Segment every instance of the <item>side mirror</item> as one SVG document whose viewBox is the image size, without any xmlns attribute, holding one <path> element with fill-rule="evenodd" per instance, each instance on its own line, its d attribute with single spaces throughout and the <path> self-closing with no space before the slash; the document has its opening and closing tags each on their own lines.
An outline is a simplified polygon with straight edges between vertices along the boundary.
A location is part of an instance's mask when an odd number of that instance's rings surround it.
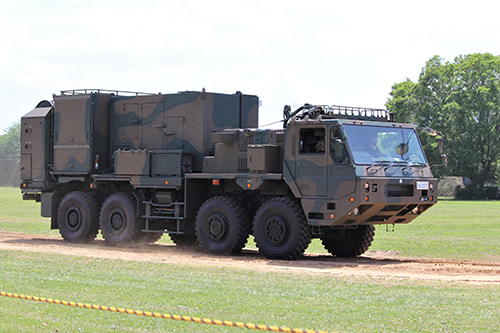
<svg viewBox="0 0 500 333">
<path fill-rule="evenodd" d="M 338 162 L 338 160 L 342 160 L 344 156 L 343 151 L 344 145 L 341 139 L 335 139 L 334 144 L 335 154 L 335 158 Z"/>
<path fill-rule="evenodd" d="M 403 155 L 407 153 L 409 149 L 409 148 L 408 144 L 404 143 L 400 143 L 396 148 L 396 153 L 399 155 Z"/>
</svg>

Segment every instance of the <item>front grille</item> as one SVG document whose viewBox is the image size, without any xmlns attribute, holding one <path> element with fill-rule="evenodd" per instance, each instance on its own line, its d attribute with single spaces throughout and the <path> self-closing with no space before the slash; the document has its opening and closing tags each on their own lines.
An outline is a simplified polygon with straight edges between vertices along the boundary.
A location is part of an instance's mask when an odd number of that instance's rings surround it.
<svg viewBox="0 0 500 333">
<path fill-rule="evenodd" d="M 383 215 L 375 215 L 371 217 L 366 221 L 369 222 L 384 222 L 388 220 L 388 219 L 392 217 L 393 216 Z"/>
<path fill-rule="evenodd" d="M 396 220 L 395 219 L 394 223 L 402 223 L 406 221 L 406 219 L 401 218 Z"/>
<path fill-rule="evenodd" d="M 402 185 L 399 184 L 395 185 L 388 185 L 387 190 L 387 196 L 390 197 L 412 197 L 414 194 L 414 186 L 412 185 Z"/>
<path fill-rule="evenodd" d="M 385 212 L 396 212 L 401 210 L 406 206 L 404 205 L 387 205 L 380 211 Z"/>
<path fill-rule="evenodd" d="M 347 225 L 352 224 L 356 222 L 356 220 L 348 220 L 343 223 L 343 224 Z"/>
</svg>

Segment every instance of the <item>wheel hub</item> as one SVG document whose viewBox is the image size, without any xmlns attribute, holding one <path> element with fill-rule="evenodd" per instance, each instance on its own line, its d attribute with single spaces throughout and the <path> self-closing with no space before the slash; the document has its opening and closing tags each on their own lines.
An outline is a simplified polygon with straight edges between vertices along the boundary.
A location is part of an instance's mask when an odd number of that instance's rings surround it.
<svg viewBox="0 0 500 333">
<path fill-rule="evenodd" d="M 68 211 L 66 218 L 68 225 L 71 229 L 77 229 L 80 227 L 82 219 L 81 212 L 76 206 Z"/>
<path fill-rule="evenodd" d="M 218 241 L 222 239 L 224 237 L 226 229 L 226 220 L 224 216 L 217 214 L 210 216 L 207 227 L 208 234 L 211 239 Z"/>
<path fill-rule="evenodd" d="M 266 237 L 270 242 L 275 243 L 279 243 L 285 238 L 287 230 L 286 225 L 282 219 L 277 217 L 273 217 L 266 222 Z"/>
<path fill-rule="evenodd" d="M 118 212 L 114 212 L 111 217 L 111 227 L 116 231 L 121 229 L 124 224 L 124 220 L 122 215 Z"/>
</svg>

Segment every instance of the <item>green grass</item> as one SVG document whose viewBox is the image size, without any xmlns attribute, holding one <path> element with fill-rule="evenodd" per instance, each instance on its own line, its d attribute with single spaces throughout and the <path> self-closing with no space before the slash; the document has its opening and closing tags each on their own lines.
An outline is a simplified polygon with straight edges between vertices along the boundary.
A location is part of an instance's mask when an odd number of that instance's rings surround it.
<svg viewBox="0 0 500 333">
<path fill-rule="evenodd" d="M 489 261 L 500 261 L 500 201 L 459 201 L 443 200 L 412 222 L 405 225 L 397 225 L 394 232 L 386 232 L 386 226 L 377 226 L 376 235 L 371 250 L 388 251 L 398 251 L 399 256 L 417 258 L 438 258 Z"/>
<path fill-rule="evenodd" d="M 2 291 L 139 310 L 275 325 L 346 332 L 399 332 L 403 331 L 452 332 L 485 332 L 500 331 L 500 288 L 496 285 L 481 285 L 388 278 L 350 277 L 327 274 L 304 275 L 169 264 L 98 259 L 26 252 L 0 250 L 0 287 Z M 405 257 L 424 257 L 500 261 L 500 233 L 499 202 L 461 202 L 448 200 L 441 202 L 412 223 L 396 227 L 396 233 L 385 232 L 385 226 L 379 227 L 371 250 L 394 251 Z M 0 297 L 0 332 L 240 332 L 249 330 L 182 322 L 99 311 Z M 49 230 L 50 220 L 39 217 L 40 207 L 37 203 L 22 200 L 18 189 L 0 187 L 0 230 L 51 235 L 58 235 L 58 230 Z M 307 251 L 325 253 L 316 239 Z"/>
<path fill-rule="evenodd" d="M 344 332 L 387 332 L 406 331 L 485 332 L 500 329 L 500 288 L 491 285 L 477 286 L 458 283 L 422 282 L 403 279 L 380 279 L 344 277 L 333 275 L 303 275 L 193 266 L 83 258 L 12 251 L 0 251 L 0 290 L 79 302 L 217 319 L 269 324 L 314 329 L 337 330 Z M 0 298 L 0 331 L 49 332 L 229 332 L 248 331 L 238 328 L 228 328 L 106 312 L 9 298 Z"/>
</svg>

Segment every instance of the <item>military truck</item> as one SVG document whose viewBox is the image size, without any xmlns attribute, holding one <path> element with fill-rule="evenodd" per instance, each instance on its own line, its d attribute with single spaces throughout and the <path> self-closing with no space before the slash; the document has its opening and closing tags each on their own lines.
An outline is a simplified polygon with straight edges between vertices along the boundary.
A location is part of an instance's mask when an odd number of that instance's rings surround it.
<svg viewBox="0 0 500 333">
<path fill-rule="evenodd" d="M 63 91 L 51 101 L 43 101 L 22 118 L 21 151 L 21 188 L 23 199 L 41 201 L 41 216 L 51 218 L 51 228 L 58 230 L 67 242 L 89 242 L 100 232 L 108 245 L 155 242 L 166 232 L 177 246 L 200 246 L 210 254 L 231 254 L 241 251 L 252 234 L 260 253 L 271 259 L 295 259 L 301 256 L 313 238 L 320 238 L 326 249 L 334 256 L 359 256 L 368 249 L 374 237 L 374 225 L 409 223 L 437 202 L 437 179 L 433 177 L 414 126 L 391 122 L 386 110 L 305 104 L 293 112 L 289 106 L 284 107 L 283 129 L 258 129 L 259 98 L 253 95 L 208 93 L 204 90 L 161 94 L 86 89 Z"/>
</svg>

